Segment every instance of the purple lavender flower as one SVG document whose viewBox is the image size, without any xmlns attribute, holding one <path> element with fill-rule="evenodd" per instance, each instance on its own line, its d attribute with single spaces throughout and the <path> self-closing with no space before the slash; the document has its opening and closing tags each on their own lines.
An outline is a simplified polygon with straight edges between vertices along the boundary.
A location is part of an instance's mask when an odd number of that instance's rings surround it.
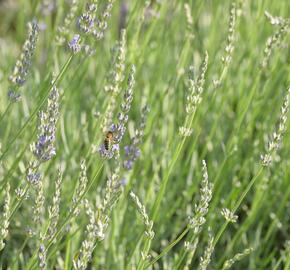
<svg viewBox="0 0 290 270">
<path fill-rule="evenodd" d="M 135 132 L 135 136 L 133 137 L 131 145 L 127 145 L 124 147 L 125 153 L 125 159 L 123 162 L 123 168 L 127 170 L 131 170 L 133 167 L 134 162 L 140 157 L 141 153 L 141 152 L 138 146 L 142 141 L 143 135 L 144 135 L 144 131 L 146 124 L 147 114 L 149 110 L 149 109 L 146 105 L 142 110 L 141 119 L 141 123 L 140 121 L 139 127 Z"/>
<path fill-rule="evenodd" d="M 76 34 L 68 44 L 69 49 L 75 54 L 79 52 L 81 50 L 81 46 L 79 42 L 80 42 L 80 35 Z"/>
<path fill-rule="evenodd" d="M 38 139 L 33 145 L 33 152 L 39 162 L 44 162 L 49 160 L 55 156 L 56 152 L 54 144 L 55 139 L 56 125 L 58 117 L 59 111 L 59 107 L 58 102 L 59 94 L 57 89 L 54 85 L 49 96 L 47 111 L 43 112 L 42 110 L 39 114 L 40 123 L 38 127 L 39 132 Z"/>
<path fill-rule="evenodd" d="M 30 184 L 35 185 L 37 185 L 39 183 L 41 176 L 42 175 L 38 172 L 32 172 L 32 171 L 28 173 L 27 176 L 27 180 Z"/>
<path fill-rule="evenodd" d="M 94 17 L 88 13 L 84 13 L 78 18 L 77 22 L 77 26 L 81 32 L 87 33 L 91 32 L 94 25 Z"/>
</svg>

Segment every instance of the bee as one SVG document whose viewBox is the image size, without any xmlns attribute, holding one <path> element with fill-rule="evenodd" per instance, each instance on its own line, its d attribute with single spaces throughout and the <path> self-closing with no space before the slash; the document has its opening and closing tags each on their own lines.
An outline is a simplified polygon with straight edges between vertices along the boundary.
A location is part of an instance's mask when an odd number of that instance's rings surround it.
<svg viewBox="0 0 290 270">
<path fill-rule="evenodd" d="M 110 149 L 111 149 L 112 144 L 114 141 L 114 135 L 112 131 L 108 131 L 104 140 L 104 146 L 107 151 Z"/>
</svg>

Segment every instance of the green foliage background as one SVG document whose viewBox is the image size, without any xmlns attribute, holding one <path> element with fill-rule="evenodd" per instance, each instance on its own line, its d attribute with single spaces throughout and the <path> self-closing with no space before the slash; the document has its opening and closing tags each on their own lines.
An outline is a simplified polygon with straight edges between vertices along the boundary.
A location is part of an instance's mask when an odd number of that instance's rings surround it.
<svg viewBox="0 0 290 270">
<path fill-rule="evenodd" d="M 188 67 L 193 64 L 197 69 L 206 50 L 210 56 L 202 102 L 198 106 L 193 125 L 193 134 L 187 140 L 170 174 L 165 194 L 153 228 L 155 233 L 150 252 L 154 258 L 182 233 L 199 198 L 199 186 L 201 179 L 201 160 L 205 159 L 208 166 L 209 179 L 214 185 L 213 197 L 197 250 L 190 269 L 196 269 L 207 243 L 207 226 L 211 227 L 214 237 L 218 235 L 225 221 L 220 212 L 224 206 L 232 210 L 241 195 L 260 168 L 260 155 L 264 153 L 269 137 L 274 132 L 290 77 L 289 52 L 289 29 L 280 45 L 272 50 L 268 69 L 261 71 L 261 64 L 267 39 L 277 31 L 277 26 L 272 26 L 264 15 L 265 10 L 275 16 L 290 18 L 290 2 L 285 0 L 245 1 L 238 2 L 240 15 L 237 20 L 235 47 L 232 60 L 219 88 L 214 89 L 212 81 L 220 76 L 223 69 L 221 58 L 224 52 L 228 29 L 230 1 L 189 1 L 193 19 L 192 27 L 188 28 L 184 8 L 186 1 L 181 0 L 151 1 L 150 12 L 143 20 L 145 1 L 127 1 L 128 11 L 126 21 L 127 41 L 126 72 L 127 76 L 132 63 L 136 65 L 136 83 L 133 102 L 129 117 L 128 130 L 120 148 L 128 143 L 139 120 L 142 106 L 146 103 L 151 107 L 141 149 L 141 157 L 136 163 L 132 172 L 125 175 L 128 183 L 112 214 L 105 240 L 96 245 L 91 264 L 91 269 L 135 269 L 145 240 L 142 236 L 144 227 L 129 198 L 128 194 L 131 189 L 139 196 L 150 214 L 161 185 L 181 138 L 178 131 L 186 116 L 185 108 Z M 28 147 L 36 138 L 37 112 L 47 94 L 52 74 L 58 74 L 70 56 L 66 48 L 57 46 L 54 41 L 57 26 L 62 24 L 69 5 L 64 1 L 58 1 L 57 9 L 45 17 L 41 12 L 41 4 L 36 1 L 0 1 L 0 111 L 2 115 L 7 107 L 8 77 L 17 58 L 26 35 L 26 23 L 34 17 L 46 25 L 46 29 L 40 32 L 31 72 L 24 88 L 22 101 L 14 104 L 0 122 L 1 164 L 0 176 L 1 198 L 0 203 L 4 202 L 5 183 L 9 181 L 11 188 L 11 197 L 15 199 L 14 189 L 25 184 L 25 168 L 32 155 Z M 44 178 L 46 206 L 51 202 L 58 165 L 64 166 L 64 179 L 61 203 L 61 221 L 67 216 L 72 194 L 78 179 L 80 159 L 85 158 L 88 165 L 88 179 L 93 178 L 103 162 L 97 154 L 91 154 L 92 144 L 99 145 L 104 138 L 96 112 L 103 113 L 109 98 L 104 89 L 110 68 L 111 50 L 119 37 L 120 1 L 116 1 L 104 39 L 98 42 L 90 41 L 97 53 L 90 57 L 80 53 L 75 55 L 57 85 L 62 89 L 61 111 L 57 134 L 57 156 L 41 169 Z M 233 269 L 289 269 L 290 201 L 290 150 L 289 120 L 284 136 L 283 145 L 271 167 L 262 170 L 236 213 L 239 217 L 237 223 L 228 225 L 216 244 L 209 269 L 221 269 L 225 260 L 248 247 L 255 249 L 250 255 L 235 265 Z M 32 190 L 29 200 L 25 200 L 12 219 L 5 248 L 0 253 L 0 265 L 5 269 L 28 269 L 36 249 L 35 239 L 27 237 L 27 229 L 32 226 L 31 215 L 35 195 Z M 48 269 L 71 269 L 73 258 L 80 247 L 89 218 L 82 212 L 79 217 L 71 221 L 71 230 L 62 232 L 48 252 Z M 176 263 L 184 249 L 183 241 L 190 238 L 190 232 L 154 264 L 155 269 L 176 269 Z M 92 202 L 103 195 L 106 178 L 111 173 L 112 161 L 104 161 L 104 165 L 85 197 Z M 78 15 L 85 5 L 81 0 Z M 72 25 L 71 38 L 77 29 Z"/>
</svg>

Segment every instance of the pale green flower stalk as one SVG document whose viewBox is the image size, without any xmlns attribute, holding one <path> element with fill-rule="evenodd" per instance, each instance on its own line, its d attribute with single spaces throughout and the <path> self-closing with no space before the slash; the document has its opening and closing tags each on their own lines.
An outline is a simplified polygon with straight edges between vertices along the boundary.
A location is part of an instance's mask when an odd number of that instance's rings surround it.
<svg viewBox="0 0 290 270">
<path fill-rule="evenodd" d="M 69 37 L 68 37 L 70 33 L 70 29 L 69 28 L 70 26 L 73 22 L 76 17 L 76 13 L 78 9 L 79 1 L 77 0 L 72 0 L 69 11 L 68 12 L 64 20 L 64 21 L 63 25 L 58 27 L 57 30 L 56 41 L 58 45 L 63 45 L 67 43 Z"/>
<path fill-rule="evenodd" d="M 140 214 L 143 221 L 143 223 L 146 229 L 145 232 L 145 236 L 151 239 L 153 239 L 153 238 L 155 234 L 152 228 L 153 228 L 153 222 L 154 221 L 150 220 L 145 207 L 141 202 L 137 195 L 132 191 L 130 192 L 130 196 L 135 205 L 136 208 L 139 213 Z"/>
<path fill-rule="evenodd" d="M 230 12 L 229 27 L 228 31 L 227 42 L 225 48 L 224 56 L 222 57 L 222 61 L 225 66 L 228 66 L 232 59 L 232 55 L 234 48 L 236 25 L 237 9 L 235 1 L 231 5 Z"/>
<path fill-rule="evenodd" d="M 193 234 L 190 238 L 187 245 L 191 245 L 191 243 L 193 243 L 192 245 L 197 244 L 199 240 L 199 236 L 202 230 L 202 228 L 206 221 L 205 217 L 208 212 L 210 202 L 212 197 L 213 185 L 209 182 L 207 168 L 206 163 L 203 159 L 202 164 L 202 166 L 203 178 L 201 182 L 200 195 L 200 199 L 199 204 L 197 204 L 196 203 L 193 217 L 189 217 L 188 220 L 189 218 L 188 230 L 191 230 Z M 182 253 L 177 263 L 177 268 L 181 266 L 184 259 L 188 250 L 189 249 L 185 248 Z M 192 257 L 188 263 L 186 264 L 190 264 Z M 189 253 L 189 257 L 191 256 Z"/>
<path fill-rule="evenodd" d="M 250 254 L 253 250 L 253 248 L 248 248 L 246 249 L 242 252 L 241 253 L 237 253 L 234 257 L 228 260 L 226 260 L 224 264 L 223 263 L 223 267 L 222 270 L 226 270 L 231 268 L 235 263 L 240 261 Z"/>
<path fill-rule="evenodd" d="M 213 184 L 209 183 L 206 163 L 203 159 L 202 164 L 203 178 L 201 183 L 200 196 L 201 196 L 199 204 L 195 206 L 194 216 L 193 217 L 189 217 L 189 225 L 191 229 L 192 229 L 194 234 L 198 236 L 200 233 L 203 225 L 206 221 L 205 217 L 207 213 L 209 208 L 209 204 L 211 200 L 212 196 Z"/>
<path fill-rule="evenodd" d="M 286 34 L 287 34 L 287 28 L 288 30 L 290 20 L 288 19 L 284 19 L 280 17 L 274 17 L 267 12 L 266 11 L 265 15 L 272 25 L 276 25 L 279 27 L 277 31 L 271 36 L 267 39 L 266 44 L 266 46 L 264 50 L 264 54 L 261 65 L 262 70 L 264 70 L 268 68 L 271 55 L 275 47 L 278 47 Z"/>
<path fill-rule="evenodd" d="M 5 195 L 4 207 L 3 212 L 1 217 L 0 230 L 0 251 L 4 249 L 5 245 L 4 241 L 6 238 L 8 234 L 9 220 L 10 213 L 11 209 L 11 205 L 10 188 L 10 184 L 8 183 L 6 184 Z"/>
<path fill-rule="evenodd" d="M 141 216 L 145 227 L 146 228 L 145 233 L 146 238 L 151 240 L 153 239 L 155 234 L 152 228 L 153 228 L 153 222 L 154 221 L 150 220 L 145 207 L 141 202 L 137 195 L 132 191 L 130 192 L 130 196 L 135 205 L 135 206 L 137 210 Z M 143 266 L 146 261 L 150 259 L 150 255 L 149 252 L 151 251 L 144 246 L 143 250 L 141 252 L 141 259 L 138 264 L 137 269 L 142 269 Z"/>
<path fill-rule="evenodd" d="M 86 164 L 84 158 L 81 162 L 80 167 L 80 174 L 78 183 L 73 196 L 72 200 L 71 211 L 73 211 L 73 213 L 76 217 L 79 213 L 79 205 L 81 204 L 80 200 L 85 192 L 88 182 Z"/>
<path fill-rule="evenodd" d="M 214 238 L 209 229 L 209 237 L 208 244 L 204 252 L 204 254 L 202 258 L 201 256 L 199 268 L 201 270 L 206 270 L 208 267 L 210 263 L 212 254 L 214 250 L 214 246 L 213 241 L 214 243 Z"/>
<path fill-rule="evenodd" d="M 53 197 L 52 201 L 52 205 L 50 206 L 48 210 L 50 223 L 47 231 L 47 238 L 50 239 L 51 239 L 56 232 L 59 219 L 60 204 L 61 194 L 61 186 L 63 177 L 62 176 L 62 171 L 60 167 L 58 170 L 58 174 L 57 178 L 55 182 L 55 188 Z"/>
<path fill-rule="evenodd" d="M 208 54 L 206 51 L 204 58 L 204 59 L 200 67 L 199 75 L 196 80 L 194 77 L 194 69 L 192 65 L 189 69 L 189 72 L 190 70 L 188 85 L 187 93 L 185 110 L 186 110 L 187 117 L 185 122 L 183 126 L 179 128 L 179 132 L 181 136 L 186 137 L 190 136 L 192 133 L 191 125 L 191 121 L 189 121 L 193 116 L 194 115 L 198 105 L 199 105 L 202 100 L 202 94 L 203 96 L 205 77 L 206 73 L 208 64 Z"/>
<path fill-rule="evenodd" d="M 283 104 L 281 107 L 280 117 L 278 122 L 278 126 L 275 132 L 273 133 L 272 138 L 268 143 L 268 146 L 265 154 L 261 155 L 261 161 L 263 166 L 269 166 L 272 162 L 274 156 L 281 146 L 282 142 L 283 136 L 286 130 L 286 123 L 288 116 L 289 105 L 290 91 L 290 87 L 288 87 L 284 100 Z"/>
<path fill-rule="evenodd" d="M 101 123 L 101 127 L 103 132 L 107 132 L 112 123 L 113 116 L 116 106 L 116 99 L 121 90 L 121 86 L 124 79 L 125 64 L 126 54 L 126 31 L 124 28 L 121 32 L 121 38 L 118 44 L 117 48 L 116 57 L 112 59 L 113 63 L 112 71 L 110 73 L 108 77 L 108 83 L 105 87 L 105 90 L 110 96 L 109 102 L 107 106 Z"/>
<path fill-rule="evenodd" d="M 222 69 L 219 78 L 213 80 L 214 89 L 220 86 L 223 80 L 226 75 L 228 68 L 232 59 L 233 52 L 235 47 L 235 41 L 237 18 L 237 6 L 236 2 L 232 2 L 229 13 L 229 25 L 227 39 L 226 44 L 222 58 L 221 57 L 222 63 Z"/>
</svg>

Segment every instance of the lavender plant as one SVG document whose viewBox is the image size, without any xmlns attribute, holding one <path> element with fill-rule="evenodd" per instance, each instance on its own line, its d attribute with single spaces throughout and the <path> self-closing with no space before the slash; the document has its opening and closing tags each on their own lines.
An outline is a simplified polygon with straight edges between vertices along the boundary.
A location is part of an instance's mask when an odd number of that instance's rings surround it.
<svg viewBox="0 0 290 270">
<path fill-rule="evenodd" d="M 287 89 L 281 111 L 277 113 L 283 93 L 274 89 L 285 89 L 289 83 L 289 5 L 287 1 L 186 1 L 132 1 L 126 0 L 44 1 L 0 1 L 0 94 L 0 269 L 171 269 L 288 269 L 290 265 L 289 252 L 289 150 L 288 115 L 289 89 Z M 23 39 L 23 29 L 30 20 L 27 38 L 17 59 L 18 45 Z M 198 168 L 198 160 L 208 160 L 209 168 L 203 161 L 202 172 Z M 189 68 L 189 80 L 184 83 L 185 71 Z M 59 93 L 57 88 L 61 83 L 63 90 Z M 92 153 L 92 144 L 98 145 Z M 275 131 L 268 137 L 269 130 Z M 131 71 L 126 68 L 133 64 Z M 264 141 L 268 146 L 263 150 Z M 140 224 L 136 210 L 141 218 Z"/>
</svg>

